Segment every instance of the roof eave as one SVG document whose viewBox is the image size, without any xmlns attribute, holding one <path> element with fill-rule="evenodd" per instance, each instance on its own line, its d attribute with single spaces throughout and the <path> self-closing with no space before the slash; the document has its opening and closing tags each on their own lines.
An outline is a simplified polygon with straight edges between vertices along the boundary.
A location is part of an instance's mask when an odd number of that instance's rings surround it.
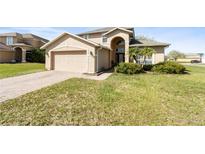
<svg viewBox="0 0 205 154">
<path fill-rule="evenodd" d="M 132 47 L 161 47 L 159 46 L 164 47 L 168 47 L 172 44 L 158 44 L 154 45 L 153 43 L 153 45 L 139 44 L 133 44 L 129 46 Z"/>
<path fill-rule="evenodd" d="M 98 44 L 87 40 L 79 36 L 69 33 L 63 33 L 57 37 L 44 45 L 39 49 L 45 49 L 50 45 L 62 37 L 67 35 L 71 36 L 75 38 L 77 38 L 86 42 L 94 46 L 100 46 Z"/>
<path fill-rule="evenodd" d="M 30 45 L 24 44 L 13 44 L 9 46 L 16 47 L 27 47 L 34 48 Z"/>
<path fill-rule="evenodd" d="M 117 27 L 115 28 L 114 28 L 107 32 L 102 35 L 104 36 L 114 31 L 119 29 L 120 30 L 124 31 L 130 34 L 134 33 L 133 32 L 129 30 L 122 28 Z"/>
</svg>

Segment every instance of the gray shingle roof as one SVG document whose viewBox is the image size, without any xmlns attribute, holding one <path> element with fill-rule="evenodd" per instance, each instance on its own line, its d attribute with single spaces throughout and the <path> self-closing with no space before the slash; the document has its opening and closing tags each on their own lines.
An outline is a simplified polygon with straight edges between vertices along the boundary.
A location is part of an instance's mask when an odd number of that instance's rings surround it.
<svg viewBox="0 0 205 154">
<path fill-rule="evenodd" d="M 78 34 L 78 35 L 91 34 L 96 33 L 100 33 L 107 32 L 113 29 L 114 28 L 116 27 L 103 27 L 105 28 L 100 28 L 86 32 Z M 129 30 L 132 30 L 134 28 L 132 27 L 119 27 L 122 28 Z"/>
<path fill-rule="evenodd" d="M 133 47 L 143 47 L 147 46 L 148 47 L 157 46 L 161 46 L 165 47 L 170 46 L 170 44 L 156 41 L 155 40 L 147 39 L 134 39 L 136 40 L 132 40 L 130 43 L 130 46 Z"/>
<path fill-rule="evenodd" d="M 11 36 L 23 38 L 29 38 L 38 39 L 45 43 L 47 43 L 49 40 L 43 38 L 33 34 L 29 33 L 25 34 L 21 34 L 16 32 L 12 32 L 10 33 L 4 33 L 0 34 L 0 36 Z"/>
<path fill-rule="evenodd" d="M 13 49 L 11 48 L 5 44 L 0 42 L 0 51 L 9 51 Z"/>
<path fill-rule="evenodd" d="M 4 33 L 0 34 L 0 36 L 15 36 L 22 37 L 22 34 L 16 32 L 13 32 L 9 33 Z"/>
<path fill-rule="evenodd" d="M 36 35 L 29 33 L 25 33 L 27 34 L 22 34 L 23 38 L 32 38 L 41 40 L 46 43 L 50 41 L 48 40 L 43 38 Z"/>
</svg>

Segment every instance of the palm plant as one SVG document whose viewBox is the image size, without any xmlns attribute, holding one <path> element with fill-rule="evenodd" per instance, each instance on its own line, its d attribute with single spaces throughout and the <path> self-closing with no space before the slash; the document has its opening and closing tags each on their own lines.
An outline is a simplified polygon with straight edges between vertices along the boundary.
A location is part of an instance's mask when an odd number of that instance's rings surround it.
<svg viewBox="0 0 205 154">
<path fill-rule="evenodd" d="M 136 62 L 137 63 L 141 63 L 137 60 L 139 59 L 136 57 L 141 56 L 143 57 L 143 64 L 146 64 L 146 60 L 150 55 L 151 57 L 154 52 L 155 54 L 155 50 L 152 48 L 147 47 L 143 48 L 139 48 L 131 47 L 129 50 L 129 54 L 130 58 L 133 58 Z"/>
<path fill-rule="evenodd" d="M 151 57 L 154 52 L 155 54 L 155 50 L 153 48 L 145 47 L 146 48 L 142 48 L 140 51 L 140 55 L 144 56 L 143 57 L 143 64 L 146 64 L 146 60 L 150 55 Z"/>
<path fill-rule="evenodd" d="M 137 64 L 138 62 L 138 58 L 137 58 L 140 54 L 140 49 L 138 48 L 132 47 L 130 48 L 129 49 L 129 54 L 130 58 L 133 58 L 136 62 Z"/>
</svg>

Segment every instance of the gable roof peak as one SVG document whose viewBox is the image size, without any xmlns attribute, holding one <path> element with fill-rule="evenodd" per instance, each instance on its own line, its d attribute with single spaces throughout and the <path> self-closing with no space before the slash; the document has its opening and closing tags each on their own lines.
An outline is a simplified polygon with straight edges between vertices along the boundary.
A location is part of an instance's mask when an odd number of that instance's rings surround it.
<svg viewBox="0 0 205 154">
<path fill-rule="evenodd" d="M 134 28 L 132 27 L 105 27 L 103 28 L 99 28 L 89 31 L 78 34 L 79 35 L 93 34 L 96 33 L 105 33 L 115 28 L 121 28 L 132 31 Z"/>
<path fill-rule="evenodd" d="M 69 32 L 65 32 L 63 33 L 54 39 L 42 46 L 41 49 L 45 49 L 53 43 L 60 39 L 61 38 L 68 35 L 69 36 L 79 39 L 90 44 L 94 46 L 98 46 L 100 45 L 92 41 L 87 40 L 81 37 L 74 34 L 68 33 Z"/>
</svg>

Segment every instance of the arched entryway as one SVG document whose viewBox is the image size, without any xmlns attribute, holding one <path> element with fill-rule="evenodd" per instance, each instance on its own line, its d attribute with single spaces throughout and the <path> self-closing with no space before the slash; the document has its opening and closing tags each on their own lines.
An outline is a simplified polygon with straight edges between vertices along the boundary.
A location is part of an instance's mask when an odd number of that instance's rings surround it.
<svg viewBox="0 0 205 154">
<path fill-rule="evenodd" d="M 15 58 L 16 62 L 22 62 L 22 58 L 23 52 L 21 48 L 20 47 L 16 47 L 18 48 L 15 48 Z"/>
<path fill-rule="evenodd" d="M 117 64 L 123 62 L 125 62 L 125 40 L 123 38 L 119 37 L 114 37 L 116 38 L 112 39 L 111 43 L 112 53 L 112 62 L 113 64 Z"/>
</svg>

